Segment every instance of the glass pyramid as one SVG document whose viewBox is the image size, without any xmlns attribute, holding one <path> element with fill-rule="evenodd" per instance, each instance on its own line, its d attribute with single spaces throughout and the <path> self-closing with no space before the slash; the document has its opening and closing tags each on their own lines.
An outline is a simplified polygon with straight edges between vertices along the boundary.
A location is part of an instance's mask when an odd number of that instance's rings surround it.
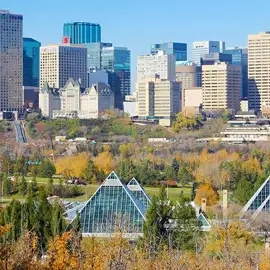
<svg viewBox="0 0 270 270">
<path fill-rule="evenodd" d="M 127 185 L 127 186 L 132 193 L 143 205 L 146 209 L 147 210 L 151 202 L 151 201 L 149 197 L 145 191 L 138 182 L 135 178 L 132 178 L 130 182 Z"/>
<path fill-rule="evenodd" d="M 211 224 L 209 222 L 203 214 L 204 213 L 200 213 L 198 217 L 197 218 L 201 223 L 201 229 L 204 231 L 210 231 L 211 227 Z"/>
<path fill-rule="evenodd" d="M 270 206 L 269 202 L 270 198 L 270 175 L 266 180 L 259 188 L 247 203 L 244 207 L 241 212 L 241 214 L 242 218 L 246 213 L 252 214 L 253 219 L 257 217 L 259 213 L 264 212 L 269 214 L 270 212 Z"/>
<path fill-rule="evenodd" d="M 126 234 L 141 234 L 146 210 L 142 204 L 120 180 L 116 174 L 113 171 L 93 195 L 86 203 L 79 213 L 83 236 L 95 235 L 98 236 L 108 236 L 112 233 L 121 231 Z"/>
</svg>

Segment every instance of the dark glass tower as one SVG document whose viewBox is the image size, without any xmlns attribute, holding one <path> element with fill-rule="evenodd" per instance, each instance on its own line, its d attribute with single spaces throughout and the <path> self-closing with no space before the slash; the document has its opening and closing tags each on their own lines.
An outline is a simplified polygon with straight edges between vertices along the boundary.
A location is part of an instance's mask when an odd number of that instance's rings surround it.
<svg viewBox="0 0 270 270">
<path fill-rule="evenodd" d="M 70 39 L 70 43 L 73 44 L 81 44 L 99 42 L 101 41 L 101 26 L 98 24 L 91 23 L 87 22 L 74 22 L 70 23 L 65 23 L 63 29 L 63 36 L 65 37 L 69 37 Z"/>
<path fill-rule="evenodd" d="M 23 85 L 26 86 L 34 86 L 38 87 L 39 85 L 39 73 L 40 53 L 40 49 L 41 43 L 31 38 L 23 38 Z"/>
</svg>

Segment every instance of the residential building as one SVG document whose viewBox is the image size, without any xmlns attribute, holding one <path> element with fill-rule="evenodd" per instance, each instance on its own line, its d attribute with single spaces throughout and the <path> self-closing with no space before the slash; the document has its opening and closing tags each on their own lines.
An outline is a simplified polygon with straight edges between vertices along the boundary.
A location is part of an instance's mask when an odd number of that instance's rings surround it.
<svg viewBox="0 0 270 270">
<path fill-rule="evenodd" d="M 0 64 L 1 62 L 0 71 L 0 111 L 19 111 L 22 109 L 23 101 L 23 16 L 21 15 L 13 14 L 8 11 L 4 10 L 0 10 Z"/>
<path fill-rule="evenodd" d="M 248 93 L 249 105 L 250 109 L 254 109 L 260 111 L 267 110 L 270 106 L 270 56 L 269 52 L 270 48 L 270 31 L 268 32 L 262 32 L 258 34 L 253 34 L 248 36 L 248 81 L 249 79 L 248 88 Z"/>
<path fill-rule="evenodd" d="M 216 52 L 214 53 L 206 54 L 202 56 L 201 61 L 201 65 L 213 65 L 218 62 L 225 62 L 231 64 L 232 64 L 232 55 L 230 54 L 228 54 Z"/>
<path fill-rule="evenodd" d="M 240 107 L 242 112 L 248 112 L 249 110 L 249 105 L 248 107 L 249 102 L 247 98 L 246 99 L 242 99 L 240 102 Z"/>
<path fill-rule="evenodd" d="M 170 126 L 175 115 L 177 113 L 181 110 L 181 83 L 157 78 L 152 80 L 151 78 L 144 81 L 137 81 L 136 85 L 137 99 L 137 113 L 139 117 L 145 117 L 143 118 L 151 117 L 159 119 L 159 125 Z"/>
<path fill-rule="evenodd" d="M 197 41 L 193 42 L 192 61 L 199 66 L 201 65 L 201 59 L 204 55 L 217 52 L 223 53 L 225 49 L 225 42 L 221 41 Z"/>
<path fill-rule="evenodd" d="M 137 82 L 142 81 L 149 78 L 154 79 L 156 78 L 156 75 L 158 75 L 160 79 L 168 80 L 171 81 L 175 81 L 176 77 L 175 60 L 175 55 L 169 55 L 162 51 L 158 51 L 158 53 L 154 55 L 146 55 L 138 56 L 137 63 Z"/>
<path fill-rule="evenodd" d="M 152 44 L 151 47 L 151 54 L 154 55 L 158 53 L 160 51 L 162 51 L 169 55 L 175 55 L 175 58 L 176 62 L 181 61 L 186 61 L 187 59 L 187 44 L 185 43 L 170 42 L 166 42 L 164 43 Z"/>
<path fill-rule="evenodd" d="M 248 96 L 248 52 L 247 48 L 243 48 L 236 47 L 228 49 L 229 48 L 224 51 L 225 54 L 231 54 L 232 56 L 232 64 L 235 65 L 241 65 L 242 69 L 242 98 L 247 98 Z"/>
<path fill-rule="evenodd" d="M 109 84 L 111 88 L 115 95 L 115 107 L 123 110 L 123 103 L 125 96 L 130 94 L 131 88 L 131 77 L 130 50 L 124 47 L 103 47 L 101 54 L 101 69 L 108 71 L 109 75 Z"/>
<path fill-rule="evenodd" d="M 39 80 L 40 60 L 40 49 L 41 43 L 38 41 L 31 38 L 23 38 L 23 85 L 26 86 L 30 86 L 39 87 Z"/>
<path fill-rule="evenodd" d="M 24 106 L 22 106 L 26 109 L 38 108 L 39 106 L 39 87 L 31 86 L 23 86 L 23 94 Z"/>
<path fill-rule="evenodd" d="M 66 83 L 69 78 L 73 78 L 75 80 L 80 80 L 81 86 L 84 89 L 87 85 L 87 49 L 80 45 L 64 44 L 59 45 L 54 45 L 42 46 L 40 49 L 40 88 L 46 82 L 51 86 L 55 88 L 60 88 L 64 87 Z"/>
<path fill-rule="evenodd" d="M 90 69 L 101 69 L 101 59 L 102 49 L 107 47 L 111 47 L 113 46 L 112 43 L 96 42 L 94 43 L 92 43 L 84 44 L 87 49 L 87 68 Z"/>
<path fill-rule="evenodd" d="M 50 118 L 75 118 L 86 119 L 97 118 L 101 117 L 104 112 L 114 108 L 114 95 L 109 86 L 106 84 L 98 82 L 93 84 L 90 88 L 82 89 L 81 84 L 77 81 L 72 80 L 74 79 L 69 79 L 63 88 L 57 89 L 51 88 L 46 82 L 39 94 L 39 103 L 43 116 Z"/>
<path fill-rule="evenodd" d="M 176 80 L 177 82 L 181 82 L 182 86 L 182 89 L 187 89 L 197 87 L 201 87 L 201 80 L 202 74 L 201 67 L 191 62 L 186 64 L 176 66 Z"/>
<path fill-rule="evenodd" d="M 65 23 L 63 29 L 63 35 L 64 37 L 68 37 L 71 44 L 83 44 L 87 43 L 100 42 L 101 40 L 101 26 L 98 24 L 87 22 L 73 22 L 69 23 Z"/>
<path fill-rule="evenodd" d="M 182 111 L 184 115 L 197 114 L 199 114 L 201 110 L 203 102 L 203 94 L 202 87 L 191 87 L 193 88 L 188 88 L 182 89 Z"/>
<path fill-rule="evenodd" d="M 203 109 L 207 111 L 218 111 L 224 109 L 230 109 L 235 112 L 239 111 L 240 107 L 241 92 L 242 88 L 241 66 L 238 66 L 222 62 L 220 63 L 216 63 L 213 65 L 206 65 L 202 66 L 202 78 L 203 100 Z"/>
<path fill-rule="evenodd" d="M 103 83 L 108 84 L 108 72 L 107 72 L 104 70 L 93 69 L 89 69 L 87 75 L 87 87 L 91 87 L 94 83 L 98 82 L 102 82 Z"/>
</svg>

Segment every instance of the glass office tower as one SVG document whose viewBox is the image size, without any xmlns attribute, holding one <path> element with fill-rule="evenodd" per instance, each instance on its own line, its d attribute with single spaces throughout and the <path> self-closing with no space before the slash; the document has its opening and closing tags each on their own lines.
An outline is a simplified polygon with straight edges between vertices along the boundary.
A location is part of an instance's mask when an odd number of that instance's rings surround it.
<svg viewBox="0 0 270 270">
<path fill-rule="evenodd" d="M 41 43 L 31 38 L 23 38 L 23 85 L 26 86 L 34 86 L 38 87 L 39 85 L 39 73 L 40 53 L 40 49 Z"/>
<path fill-rule="evenodd" d="M 65 37 L 69 37 L 70 39 L 70 43 L 73 44 L 81 44 L 99 42 L 101 41 L 101 26 L 98 24 L 86 22 L 73 22 L 71 23 L 65 23 L 63 29 L 63 36 Z"/>
<path fill-rule="evenodd" d="M 247 48 L 240 48 L 236 47 L 234 48 L 225 50 L 224 53 L 232 55 L 232 64 L 235 65 L 241 65 L 242 69 L 242 97 L 244 98 L 248 97 L 248 52 Z"/>
<path fill-rule="evenodd" d="M 167 42 L 166 43 L 162 43 L 156 44 L 151 45 L 151 54 L 157 54 L 158 51 L 164 51 L 166 54 L 171 55 L 171 54 L 175 55 L 176 59 L 176 61 L 187 61 L 187 44 L 185 43 Z"/>
</svg>

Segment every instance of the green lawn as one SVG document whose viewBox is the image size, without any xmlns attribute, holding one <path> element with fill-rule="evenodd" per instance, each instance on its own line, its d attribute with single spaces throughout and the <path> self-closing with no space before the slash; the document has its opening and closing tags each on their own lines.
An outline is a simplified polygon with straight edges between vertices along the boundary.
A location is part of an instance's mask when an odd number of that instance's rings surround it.
<svg viewBox="0 0 270 270">
<path fill-rule="evenodd" d="M 48 182 L 48 178 L 38 177 L 36 177 L 36 180 L 38 184 L 47 184 Z M 60 177 L 56 176 L 53 176 L 53 179 L 55 184 L 59 184 Z M 30 181 L 34 178 L 31 176 L 27 176 L 25 177 L 26 181 Z"/>
</svg>

